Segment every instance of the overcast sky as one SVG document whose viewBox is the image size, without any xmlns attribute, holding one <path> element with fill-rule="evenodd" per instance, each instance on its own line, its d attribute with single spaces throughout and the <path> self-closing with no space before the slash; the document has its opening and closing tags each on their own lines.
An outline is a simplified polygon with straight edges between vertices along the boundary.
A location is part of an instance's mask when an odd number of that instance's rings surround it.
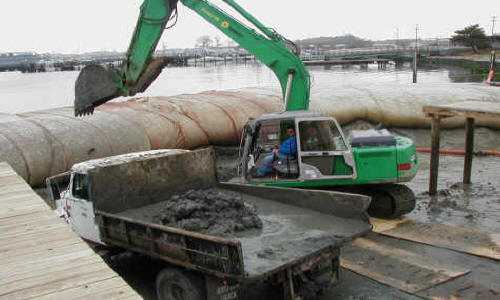
<svg viewBox="0 0 500 300">
<path fill-rule="evenodd" d="M 274 28 L 283 35 L 293 40 L 321 36 L 335 36 L 350 33 L 362 38 L 375 40 L 395 38 L 399 28 L 399 38 L 413 38 L 415 33 L 415 25 L 419 24 L 421 36 L 425 38 L 448 37 L 456 30 L 465 26 L 478 23 L 489 34 L 491 30 L 491 16 L 500 16 L 500 0 L 471 1 L 433 0 L 381 0 L 377 1 L 287 0 L 239 0 L 238 2 L 266 25 Z M 26 0 L 22 1 L 2 0 L 0 18 L 0 52 L 28 51 L 74 53 L 101 50 L 126 51 L 135 24 L 142 0 Z M 197 37 L 207 34 L 213 36 L 222 35 L 189 9 L 179 5 L 179 20 L 177 25 L 163 34 L 159 47 L 178 48 L 194 47 Z M 499 21 L 494 32 L 500 32 Z M 222 7 L 221 0 L 212 1 Z"/>
</svg>

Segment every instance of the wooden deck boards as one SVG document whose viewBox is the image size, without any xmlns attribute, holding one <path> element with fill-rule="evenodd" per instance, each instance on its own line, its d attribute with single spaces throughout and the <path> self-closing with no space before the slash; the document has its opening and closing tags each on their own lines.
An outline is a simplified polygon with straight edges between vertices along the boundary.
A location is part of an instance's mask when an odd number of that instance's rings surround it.
<svg viewBox="0 0 500 300">
<path fill-rule="evenodd" d="M 438 115 L 444 117 L 459 116 L 479 118 L 500 118 L 500 103 L 496 102 L 478 101 L 464 101 L 442 105 L 427 105 L 423 107 L 424 113 L 428 116 L 434 115 Z"/>
<path fill-rule="evenodd" d="M 20 176 L 16 174 L 8 164 L 0 162 L 0 299 L 112 299 L 142 299 L 127 283 L 105 264 L 103 260 L 62 221 L 51 210 Z"/>
</svg>

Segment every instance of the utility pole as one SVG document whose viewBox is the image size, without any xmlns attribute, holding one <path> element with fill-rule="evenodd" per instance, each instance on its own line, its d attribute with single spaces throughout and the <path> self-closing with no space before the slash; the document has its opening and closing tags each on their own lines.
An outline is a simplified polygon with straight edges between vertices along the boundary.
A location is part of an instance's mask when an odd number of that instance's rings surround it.
<svg viewBox="0 0 500 300">
<path fill-rule="evenodd" d="M 413 61 L 413 83 L 417 83 L 417 65 L 418 47 L 418 23 L 415 28 L 415 49 Z"/>
<path fill-rule="evenodd" d="M 491 34 L 493 39 L 494 32 L 494 29 L 496 21 L 497 16 L 496 18 L 496 16 L 492 16 L 492 32 Z"/>
<path fill-rule="evenodd" d="M 494 35 L 494 30 L 497 16 L 496 18 L 496 16 L 492 16 L 492 21 L 491 38 L 491 50 L 493 51 Z"/>
<path fill-rule="evenodd" d="M 496 20 L 496 16 L 492 16 L 492 23 L 491 42 L 491 47 L 490 66 L 490 74 L 488 78 L 492 81 L 494 80 L 494 74 L 496 66 L 496 52 L 493 46 L 494 42 L 494 29 Z"/>
<path fill-rule="evenodd" d="M 397 27 L 396 30 L 396 45 L 398 49 L 399 47 L 399 27 Z"/>
</svg>

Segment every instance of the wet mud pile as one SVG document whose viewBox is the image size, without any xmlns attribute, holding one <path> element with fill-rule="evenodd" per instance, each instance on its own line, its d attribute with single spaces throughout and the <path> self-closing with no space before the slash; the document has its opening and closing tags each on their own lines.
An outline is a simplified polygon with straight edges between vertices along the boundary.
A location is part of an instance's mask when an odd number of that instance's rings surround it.
<svg viewBox="0 0 500 300">
<path fill-rule="evenodd" d="M 224 191 L 224 193 L 216 189 L 209 189 L 207 190 L 190 190 L 183 194 L 173 196 L 167 201 L 155 204 L 156 213 L 150 215 L 151 222 L 163 225 L 201 233 L 219 236 L 226 236 L 233 233 L 253 229 L 258 229 L 262 228 L 262 222 L 257 213 L 257 208 L 244 202 L 238 193 Z"/>
</svg>

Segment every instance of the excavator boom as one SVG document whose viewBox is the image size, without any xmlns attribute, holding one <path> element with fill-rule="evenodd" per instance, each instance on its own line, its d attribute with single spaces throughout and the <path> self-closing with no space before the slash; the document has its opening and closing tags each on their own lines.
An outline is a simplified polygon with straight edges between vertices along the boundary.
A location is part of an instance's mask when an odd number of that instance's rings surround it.
<svg viewBox="0 0 500 300">
<path fill-rule="evenodd" d="M 168 63 L 168 59 L 164 57 L 153 59 L 153 53 L 163 32 L 169 20 L 176 16 L 178 0 L 145 0 L 141 7 L 140 15 L 124 62 L 120 73 L 112 68 L 106 68 L 96 65 L 88 66 L 82 70 L 75 84 L 75 116 L 92 113 L 94 108 L 110 100 L 120 96 L 132 96 L 145 90 L 157 77 Z M 179 0 L 186 6 L 198 14 L 253 55 L 272 70 L 279 79 L 283 94 L 286 110 L 308 110 L 310 87 L 310 75 L 298 56 L 290 51 L 285 44 L 287 40 L 273 30 L 266 27 L 233 0 L 223 0 L 257 28 L 260 32 L 246 26 L 230 15 L 208 1 L 202 0 Z"/>
</svg>

